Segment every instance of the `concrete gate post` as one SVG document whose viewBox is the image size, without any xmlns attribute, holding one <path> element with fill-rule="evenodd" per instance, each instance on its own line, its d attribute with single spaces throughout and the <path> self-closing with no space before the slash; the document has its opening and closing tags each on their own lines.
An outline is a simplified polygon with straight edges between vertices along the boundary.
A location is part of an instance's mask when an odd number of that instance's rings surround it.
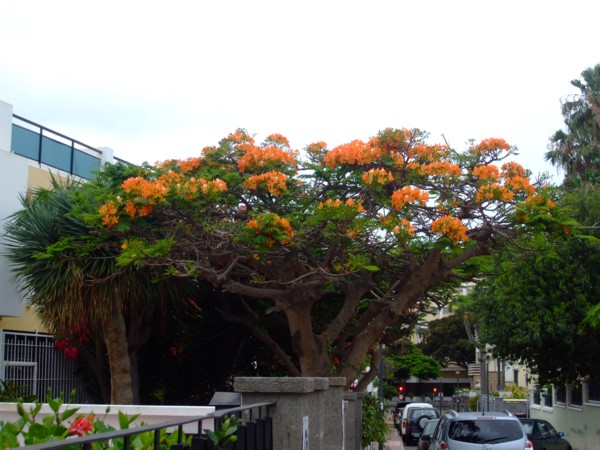
<svg viewBox="0 0 600 450">
<path fill-rule="evenodd" d="M 242 406 L 249 404 L 276 401 L 277 405 L 272 409 L 273 427 L 273 444 L 276 449 L 302 449 L 303 440 L 307 439 L 310 450 L 336 450 L 342 448 L 342 398 L 345 379 L 341 378 L 307 377 L 290 378 L 284 377 L 236 377 L 234 383 L 235 392 L 242 393 Z M 306 426 L 308 431 L 305 437 Z"/>
</svg>

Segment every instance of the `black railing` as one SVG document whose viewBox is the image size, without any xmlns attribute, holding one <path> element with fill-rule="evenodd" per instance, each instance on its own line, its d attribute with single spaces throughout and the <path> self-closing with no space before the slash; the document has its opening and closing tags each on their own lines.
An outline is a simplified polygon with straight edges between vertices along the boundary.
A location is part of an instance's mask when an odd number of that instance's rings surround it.
<svg viewBox="0 0 600 450">
<path fill-rule="evenodd" d="M 115 431 L 65 439 L 65 440 L 22 447 L 17 447 L 22 450 L 58 449 L 75 446 L 87 450 L 94 448 L 103 448 L 102 443 L 114 442 L 119 439 L 123 440 L 123 449 L 128 450 L 132 448 L 131 443 L 135 436 L 148 432 L 153 433 L 153 449 L 161 449 L 161 430 L 167 430 L 171 431 L 177 430 L 177 443 L 171 445 L 170 449 L 177 450 L 187 449 L 188 445 L 184 436 L 191 436 L 191 450 L 211 450 L 215 448 L 213 443 L 204 432 L 203 423 L 211 422 L 215 430 L 219 428 L 223 420 L 232 415 L 243 421 L 236 429 L 237 441 L 225 448 L 232 450 L 273 450 L 273 436 L 272 419 L 269 415 L 270 408 L 275 406 L 276 402 L 267 402 L 216 411 L 210 414 L 137 427 Z M 197 433 L 184 434 L 184 425 L 197 423 Z M 94 442 L 101 445 L 93 446 Z"/>
<path fill-rule="evenodd" d="M 91 146 L 17 115 L 13 113 L 13 118 L 36 129 L 35 130 L 13 123 L 12 128 L 11 152 L 33 160 L 39 163 L 62 170 L 72 175 L 87 179 L 93 178 L 95 173 L 101 169 L 101 151 Z M 125 160 L 114 158 L 118 162 L 128 164 Z"/>
</svg>

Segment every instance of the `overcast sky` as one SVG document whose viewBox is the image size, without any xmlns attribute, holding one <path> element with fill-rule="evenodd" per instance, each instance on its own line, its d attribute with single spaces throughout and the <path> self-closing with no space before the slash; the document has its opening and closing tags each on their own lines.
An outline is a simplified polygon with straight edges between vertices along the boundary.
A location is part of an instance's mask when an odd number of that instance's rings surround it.
<svg viewBox="0 0 600 450">
<path fill-rule="evenodd" d="M 578 92 L 570 83 L 585 69 L 600 63 L 599 0 L 408 1 L 285 1 L 239 0 L 225 1 L 53 1 L 0 0 L 0 99 L 13 105 L 13 112 L 92 146 L 110 146 L 118 157 L 136 163 L 197 156 L 204 146 L 212 145 L 237 128 L 245 128 L 260 139 L 275 131 L 287 136 L 297 149 L 322 139 L 331 147 L 355 139 L 367 140 L 385 127 L 418 127 L 431 133 L 431 142 L 443 142 L 442 133 L 451 145 L 460 150 L 469 138 L 502 137 L 521 151 L 516 160 L 534 172 L 556 170 L 543 161 L 549 136 L 562 126 L 560 98 Z"/>
</svg>

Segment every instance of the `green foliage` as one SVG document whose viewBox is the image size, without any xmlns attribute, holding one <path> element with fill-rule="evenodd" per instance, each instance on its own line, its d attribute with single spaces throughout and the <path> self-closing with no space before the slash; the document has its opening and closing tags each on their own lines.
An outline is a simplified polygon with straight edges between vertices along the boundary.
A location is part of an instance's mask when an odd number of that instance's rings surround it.
<svg viewBox="0 0 600 450">
<path fill-rule="evenodd" d="M 378 398 L 368 392 L 363 398 L 362 409 L 362 447 L 364 448 L 374 442 L 385 442 L 387 433 L 390 431 L 385 420 L 385 415 L 383 405 L 383 400 Z"/>
<path fill-rule="evenodd" d="M 38 401 L 27 411 L 22 401 L 17 402 L 17 410 L 19 417 L 18 421 L 3 423 L 0 432 L 0 448 L 11 448 L 20 446 L 20 440 L 25 445 L 33 445 L 64 440 L 71 437 L 105 433 L 115 431 L 115 428 L 107 424 L 92 413 L 86 416 L 77 414 L 79 408 L 64 407 L 62 397 L 48 399 L 48 405 L 52 412 L 39 420 L 39 415 L 43 405 Z M 154 449 L 154 432 L 150 431 L 136 434 L 131 437 L 130 448 L 139 450 Z M 163 428 L 160 432 L 160 450 L 169 450 L 174 443 L 179 442 L 178 432 L 167 434 Z M 116 439 L 109 441 L 100 441 L 95 444 L 94 448 L 104 450 L 123 450 L 125 446 L 123 439 Z M 128 429 L 133 422 L 138 418 L 140 414 L 129 416 L 119 410 L 118 417 L 120 429 Z M 182 441 L 191 445 L 191 436 L 182 436 Z M 81 446 L 67 446 L 66 449 L 72 450 L 79 449 Z M 71 392 L 70 401 L 75 397 L 75 393 Z"/>
<path fill-rule="evenodd" d="M 527 398 L 528 394 L 526 388 L 518 386 L 516 383 L 507 383 L 504 390 L 509 392 L 509 395 L 504 394 L 503 397 L 513 399 L 523 399 Z"/>
<path fill-rule="evenodd" d="M 415 377 L 423 380 L 435 378 L 439 377 L 442 368 L 441 364 L 432 357 L 424 355 L 419 347 L 412 345 L 408 353 L 403 355 L 393 355 L 388 358 L 394 368 L 397 379 L 406 379 L 410 377 Z"/>
<path fill-rule="evenodd" d="M 478 404 L 480 397 L 478 396 L 472 396 L 474 397 L 469 397 L 469 410 L 472 411 L 477 411 L 478 409 Z"/>
<path fill-rule="evenodd" d="M 580 94 L 566 97 L 562 104 L 562 113 L 564 118 L 565 130 L 558 130 L 550 139 L 549 150 L 545 156 L 553 165 L 564 170 L 565 174 L 565 186 L 572 188 L 588 181 L 596 183 L 600 182 L 600 63 L 594 67 L 584 70 L 581 74 L 581 79 L 572 80 L 571 84 L 580 90 Z"/>
<path fill-rule="evenodd" d="M 241 423 L 241 419 L 237 419 L 233 414 L 228 417 L 224 417 L 220 424 L 214 431 L 206 429 L 205 431 L 208 437 L 214 445 L 216 450 L 224 450 L 229 444 L 237 441 L 237 436 L 235 435 L 237 428 Z"/>
<path fill-rule="evenodd" d="M 453 363 L 465 368 L 474 361 L 475 356 L 475 345 L 469 341 L 465 328 L 465 325 L 462 314 L 456 313 L 444 318 L 428 322 L 428 327 L 424 334 L 422 342 L 419 345 L 424 354 L 434 358 L 444 366 Z"/>
<path fill-rule="evenodd" d="M 38 397 L 34 395 L 23 395 L 22 392 L 23 390 L 27 389 L 27 386 L 21 385 L 16 385 L 10 380 L 5 381 L 0 379 L 0 402 L 13 402 L 20 401 L 28 403 L 37 401 Z"/>
</svg>

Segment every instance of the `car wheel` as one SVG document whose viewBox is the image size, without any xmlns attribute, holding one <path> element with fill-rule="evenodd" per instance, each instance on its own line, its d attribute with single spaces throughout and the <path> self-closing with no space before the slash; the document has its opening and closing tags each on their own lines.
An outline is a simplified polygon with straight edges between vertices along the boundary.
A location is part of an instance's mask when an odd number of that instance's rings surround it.
<svg viewBox="0 0 600 450">
<path fill-rule="evenodd" d="M 422 432 L 426 424 L 431 418 L 431 416 L 421 416 L 417 422 L 417 423 L 419 430 L 420 431 Z"/>
</svg>

